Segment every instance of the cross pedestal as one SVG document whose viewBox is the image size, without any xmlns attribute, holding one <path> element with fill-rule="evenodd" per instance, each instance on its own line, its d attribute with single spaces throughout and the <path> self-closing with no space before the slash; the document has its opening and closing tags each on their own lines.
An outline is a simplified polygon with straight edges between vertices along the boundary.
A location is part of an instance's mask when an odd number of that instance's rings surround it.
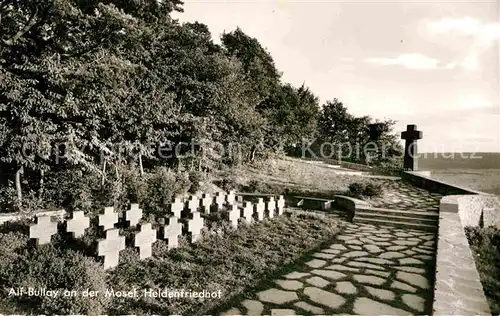
<svg viewBox="0 0 500 316">
<path fill-rule="evenodd" d="M 423 138 L 423 133 L 417 130 L 417 125 L 407 125 L 407 130 L 401 133 L 401 138 L 405 140 L 404 165 L 404 170 L 414 171 L 418 170 L 418 163 L 417 158 L 418 153 L 417 148 L 417 140 Z"/>
</svg>

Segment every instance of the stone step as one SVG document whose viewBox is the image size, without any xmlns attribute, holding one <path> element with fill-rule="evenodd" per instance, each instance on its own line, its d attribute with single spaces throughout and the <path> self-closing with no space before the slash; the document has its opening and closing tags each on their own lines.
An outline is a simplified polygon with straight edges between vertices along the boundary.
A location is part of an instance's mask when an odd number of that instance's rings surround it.
<svg viewBox="0 0 500 316">
<path fill-rule="evenodd" d="M 419 223 L 433 225 L 437 225 L 438 221 L 438 218 L 428 218 L 418 217 L 402 216 L 398 216 L 390 214 L 379 213 L 361 212 L 355 212 L 355 218 L 370 218 L 393 221 L 404 223 L 408 222 L 413 223 Z"/>
<path fill-rule="evenodd" d="M 369 224 L 386 226 L 390 226 L 400 228 L 407 228 L 432 232 L 436 232 L 438 229 L 438 225 L 421 224 L 405 222 L 399 222 L 395 221 L 378 219 L 368 218 L 359 218 L 355 217 L 354 222 Z"/>
<path fill-rule="evenodd" d="M 361 213 L 365 213 L 384 214 L 398 216 L 416 218 L 439 219 L 439 213 L 433 210 L 431 211 L 418 211 L 404 210 L 390 209 L 382 208 L 368 207 L 370 208 L 364 207 L 360 207 L 356 209 L 356 214 Z"/>
</svg>

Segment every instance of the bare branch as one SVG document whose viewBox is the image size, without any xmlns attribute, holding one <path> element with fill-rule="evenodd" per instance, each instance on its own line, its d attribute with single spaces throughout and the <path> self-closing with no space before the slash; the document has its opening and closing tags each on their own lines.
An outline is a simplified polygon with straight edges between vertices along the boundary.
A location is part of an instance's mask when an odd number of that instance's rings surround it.
<svg viewBox="0 0 500 316">
<path fill-rule="evenodd" d="M 3 40 L 3 42 L 7 45 L 11 45 L 29 31 L 36 23 L 37 15 L 38 11 L 36 8 L 35 11 L 30 18 L 27 24 L 13 36 L 7 40 Z"/>
</svg>

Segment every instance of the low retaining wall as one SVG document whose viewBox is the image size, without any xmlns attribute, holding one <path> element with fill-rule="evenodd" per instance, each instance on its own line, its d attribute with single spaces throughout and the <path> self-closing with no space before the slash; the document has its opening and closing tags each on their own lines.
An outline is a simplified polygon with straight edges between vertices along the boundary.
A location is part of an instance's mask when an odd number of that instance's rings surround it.
<svg viewBox="0 0 500 316">
<path fill-rule="evenodd" d="M 402 180 L 410 183 L 415 186 L 429 191 L 435 193 L 439 193 L 445 195 L 456 195 L 471 194 L 492 195 L 490 194 L 455 185 L 442 181 L 437 180 L 430 177 L 425 174 L 425 172 L 419 171 L 404 171 L 401 176 Z"/>
<path fill-rule="evenodd" d="M 440 204 L 440 212 L 447 212 L 458 213 L 463 227 L 470 226 L 477 226 L 484 227 L 500 225 L 500 200 L 497 196 L 481 195 L 450 195 L 442 198 Z"/>
<path fill-rule="evenodd" d="M 339 208 L 353 213 L 354 214 L 357 208 L 363 207 L 367 207 L 371 206 L 365 201 L 358 199 L 346 196 L 339 195 L 335 195 L 334 198 L 334 206 Z"/>
<path fill-rule="evenodd" d="M 491 203 L 488 196 L 458 196 L 446 196 L 441 199 L 436 264 L 436 271 L 434 293 L 433 315 L 492 315 L 486 299 L 477 269 L 464 230 L 465 224 L 472 224 L 478 222 L 481 216 L 480 208 L 484 205 Z"/>
<path fill-rule="evenodd" d="M 12 222 L 20 220 L 24 218 L 34 218 L 35 214 L 31 215 L 21 215 L 18 213 L 0 213 L 0 225 L 1 225 L 6 222 Z M 66 210 L 59 210 L 55 211 L 45 211 L 36 213 L 36 217 L 37 216 L 51 216 L 56 217 L 62 220 L 66 214 Z"/>
</svg>

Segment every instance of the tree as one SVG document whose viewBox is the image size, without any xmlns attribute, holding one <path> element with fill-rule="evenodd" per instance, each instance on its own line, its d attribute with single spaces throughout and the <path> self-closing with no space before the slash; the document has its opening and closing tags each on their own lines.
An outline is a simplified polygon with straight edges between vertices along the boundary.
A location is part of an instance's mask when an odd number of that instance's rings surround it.
<svg viewBox="0 0 500 316">
<path fill-rule="evenodd" d="M 0 43 L 0 125 L 4 133 L 0 152 L 4 168 L 16 170 L 16 181 L 19 200 L 21 196 L 20 176 L 25 168 L 42 171 L 49 169 L 55 164 L 54 159 L 59 153 L 54 150 L 57 144 L 71 140 L 80 146 L 92 146 L 91 140 L 97 138 L 104 142 L 121 126 L 110 126 L 117 109 L 116 102 L 127 97 L 127 79 L 139 74 L 137 65 L 131 64 L 122 53 L 132 46 L 136 46 L 143 33 L 149 33 L 145 26 L 149 21 L 165 19 L 168 13 L 178 8 L 180 1 L 108 1 L 44 0 L 11 1 L 3 0 L 0 4 L 0 31 L 2 35 Z"/>
<path fill-rule="evenodd" d="M 267 50 L 261 46 L 258 40 L 247 35 L 238 27 L 235 31 L 228 33 L 224 33 L 221 37 L 222 44 L 230 56 L 234 56 L 242 63 L 245 74 L 251 85 L 251 91 L 258 99 L 258 103 L 262 102 L 271 95 L 274 89 L 279 85 L 280 79 L 282 74 L 276 68 L 273 58 Z"/>
<path fill-rule="evenodd" d="M 262 112 L 269 122 L 267 138 L 267 142 L 271 147 L 278 144 L 288 147 L 301 142 L 303 138 L 309 138 L 313 136 L 316 130 L 316 126 L 319 113 L 319 102 L 317 97 L 304 85 L 297 89 L 290 84 L 284 84 L 276 87 L 273 92 L 265 102 L 264 108 Z"/>
<path fill-rule="evenodd" d="M 350 132 L 355 124 L 355 117 L 347 112 L 347 107 L 344 106 L 342 102 L 335 98 L 333 101 L 327 101 L 325 105 L 322 106 L 321 115 L 318 121 L 318 125 L 320 130 L 320 134 L 329 141 L 340 146 L 341 143 L 349 141 L 353 136 Z"/>
<path fill-rule="evenodd" d="M 373 119 L 368 116 L 356 117 L 348 112 L 347 107 L 342 104 L 337 98 L 332 101 L 328 101 L 323 106 L 320 117 L 318 121 L 318 131 L 319 137 L 316 146 L 316 151 L 321 142 L 327 141 L 332 143 L 340 153 L 341 158 L 354 162 L 367 163 L 379 165 L 393 161 L 394 157 L 398 156 L 402 149 L 399 143 L 398 138 L 393 132 L 394 120 L 375 121 L 379 124 L 380 132 L 379 139 L 375 141 L 370 140 L 369 130 L 368 125 L 374 123 Z"/>
</svg>

